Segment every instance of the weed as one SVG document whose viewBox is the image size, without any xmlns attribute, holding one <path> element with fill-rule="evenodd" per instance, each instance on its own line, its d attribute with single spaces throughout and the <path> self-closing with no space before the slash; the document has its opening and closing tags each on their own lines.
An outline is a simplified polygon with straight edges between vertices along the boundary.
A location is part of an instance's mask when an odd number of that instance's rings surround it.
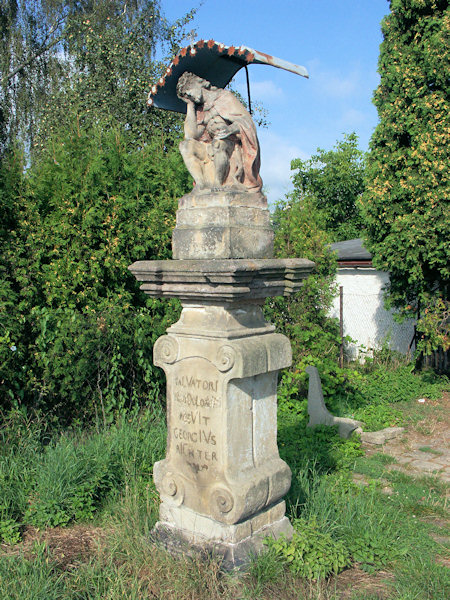
<svg viewBox="0 0 450 600">
<path fill-rule="evenodd" d="M 426 453 L 430 453 L 436 455 L 442 455 L 443 453 L 429 446 L 421 446 L 423 447 L 418 448 L 418 450 Z"/>
<path fill-rule="evenodd" d="M 401 412 L 390 405 L 386 404 L 376 404 L 374 405 L 365 406 L 355 410 L 353 414 L 354 418 L 363 422 L 365 431 L 377 431 L 389 427 L 401 425 L 403 421 L 403 416 Z"/>
<path fill-rule="evenodd" d="M 323 579 L 332 573 L 336 574 L 350 564 L 350 554 L 343 541 L 332 538 L 330 534 L 321 531 L 314 520 L 306 521 L 299 518 L 294 524 L 295 530 L 291 541 L 282 536 L 277 539 L 267 538 L 266 543 L 288 566 L 293 573 L 309 579 L 318 580 Z"/>
</svg>

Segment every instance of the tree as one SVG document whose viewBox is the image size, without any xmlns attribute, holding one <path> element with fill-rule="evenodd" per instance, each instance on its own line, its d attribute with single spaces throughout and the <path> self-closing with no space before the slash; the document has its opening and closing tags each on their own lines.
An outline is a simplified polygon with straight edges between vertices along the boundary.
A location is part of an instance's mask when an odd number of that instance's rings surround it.
<svg viewBox="0 0 450 600">
<path fill-rule="evenodd" d="M 11 143 L 24 142 L 27 146 L 35 136 L 37 115 L 53 89 L 53 82 L 62 77 L 63 62 L 58 59 L 56 46 L 62 39 L 62 31 L 63 23 L 68 11 L 61 2 L 38 1 L 34 2 L 20 2 L 16 0 L 0 0 L 0 155 Z"/>
<path fill-rule="evenodd" d="M 335 290 L 336 259 L 329 246 L 331 239 L 325 228 L 326 223 L 323 212 L 317 209 L 315 199 L 305 194 L 294 180 L 294 191 L 278 204 L 273 215 L 273 222 L 275 234 L 275 255 L 280 258 L 293 257 L 307 258 L 315 262 L 315 270 L 305 281 L 300 291 L 291 297 L 280 297 L 267 299 L 265 306 L 265 314 L 268 319 L 275 323 L 277 330 L 288 336 L 291 341 L 293 354 L 293 364 L 291 369 L 283 374 L 283 379 L 280 391 L 280 404 L 295 412 L 305 409 L 302 402 L 307 395 L 308 380 L 304 370 L 307 365 L 316 365 L 320 372 L 325 395 L 332 394 L 341 383 L 338 366 L 339 348 L 339 329 L 337 321 L 328 317 Z"/>
<path fill-rule="evenodd" d="M 177 51 L 185 35 L 185 26 L 192 18 L 194 10 L 172 24 L 163 18 L 159 0 L 135 0 L 128 2 L 121 0 L 23 0 L 0 0 L 0 38 L 2 42 L 0 50 L 0 153 L 12 141 L 24 144 L 26 150 L 37 152 L 44 146 L 47 138 L 76 107 L 81 121 L 92 124 L 101 121 L 133 129 L 136 139 L 143 143 L 155 126 L 173 127 L 178 120 L 153 109 L 146 109 L 145 98 L 151 82 L 158 77 L 167 63 L 167 58 Z M 161 63 L 156 60 L 157 49 L 162 57 Z"/>
<path fill-rule="evenodd" d="M 448 200 L 448 180 L 450 115 L 448 104 L 449 40 L 448 33 L 450 14 L 447 0 L 391 0 L 391 13 L 382 22 L 383 41 L 380 48 L 379 69 L 381 80 L 374 97 L 380 120 L 371 140 L 368 161 L 367 188 L 362 205 L 366 225 L 368 249 L 373 253 L 374 264 L 379 268 L 390 272 L 390 284 L 388 290 L 388 304 L 396 307 L 411 315 L 421 307 L 421 315 L 441 305 L 443 316 L 448 305 L 450 276 L 450 210 Z M 438 344 L 449 345 L 448 320 L 444 332 L 431 346 Z"/>
<path fill-rule="evenodd" d="M 177 50 L 190 14 L 171 25 L 161 17 L 158 1 L 65 1 L 45 0 L 19 3 L 12 0 L 1 3 L 0 32 L 9 43 L 0 50 L 2 85 L 1 107 L 5 109 L 3 146 L 0 150 L 0 206 L 5 215 L 0 228 L 0 398 L 0 408 L 22 405 L 72 419 L 109 419 L 124 409 L 157 399 L 162 377 L 152 363 L 152 345 L 176 315 L 179 305 L 146 298 L 126 267 L 135 260 L 170 257 L 170 239 L 175 217 L 176 199 L 191 189 L 192 183 L 179 154 L 177 144 L 181 130 L 182 118 L 146 107 L 146 90 L 161 68 L 154 53 Z M 31 102 L 31 130 L 20 90 L 37 91 L 41 60 L 43 72 L 51 63 L 57 65 L 40 101 Z M 52 27 L 54 13 L 60 16 L 58 35 Z M 28 30 L 42 32 L 33 46 Z M 25 157 L 14 145 L 25 146 Z M 24 50 L 20 62 L 17 48 Z"/>
<path fill-rule="evenodd" d="M 292 161 L 291 168 L 297 172 L 292 176 L 297 195 L 307 195 L 309 199 L 322 214 L 324 221 L 324 227 L 330 234 L 333 242 L 360 237 L 363 225 L 361 220 L 358 201 L 364 189 L 364 174 L 365 170 L 364 153 L 358 149 L 358 137 L 353 133 L 344 137 L 343 141 L 338 141 L 333 149 L 328 151 L 318 148 L 316 154 L 306 161 L 298 159 Z"/>
</svg>

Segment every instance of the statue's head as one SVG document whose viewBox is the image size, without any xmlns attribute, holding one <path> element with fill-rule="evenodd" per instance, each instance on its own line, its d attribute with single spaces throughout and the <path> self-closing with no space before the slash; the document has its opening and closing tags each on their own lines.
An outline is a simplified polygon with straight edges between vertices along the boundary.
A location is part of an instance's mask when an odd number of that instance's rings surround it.
<svg viewBox="0 0 450 600">
<path fill-rule="evenodd" d="M 177 96 L 182 99 L 187 98 L 198 104 L 202 103 L 203 99 L 203 91 L 216 89 L 210 82 L 190 72 L 185 72 L 180 77 L 177 84 Z"/>
</svg>

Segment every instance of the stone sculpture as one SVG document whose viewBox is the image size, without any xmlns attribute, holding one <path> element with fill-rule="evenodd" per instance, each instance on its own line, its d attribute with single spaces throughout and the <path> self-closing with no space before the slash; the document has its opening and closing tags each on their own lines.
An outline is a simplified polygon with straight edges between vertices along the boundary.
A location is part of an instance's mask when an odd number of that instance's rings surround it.
<svg viewBox="0 0 450 600">
<path fill-rule="evenodd" d="M 249 49 L 229 47 L 210 41 L 181 51 L 167 70 L 167 82 L 162 78 L 152 93 L 160 106 L 178 110 L 186 104 L 185 138 L 180 145 L 181 153 L 197 184 L 192 192 L 180 199 L 172 242 L 174 261 L 140 261 L 128 267 L 140 282 L 143 292 L 156 297 L 178 297 L 183 307 L 180 318 L 154 345 L 154 363 L 164 369 L 167 380 L 167 449 L 165 458 L 154 465 L 154 480 L 161 497 L 160 516 L 152 537 L 173 552 L 206 551 L 222 557 L 225 569 L 246 564 L 252 555 L 264 548 L 262 541 L 265 536 L 291 535 L 292 527 L 285 515 L 284 495 L 290 489 L 290 468 L 279 456 L 277 444 L 276 403 L 277 373 L 291 363 L 290 341 L 263 319 L 262 306 L 267 296 L 288 295 L 298 290 L 315 264 L 305 259 L 273 259 L 273 238 L 266 198 L 262 194 L 259 173 L 259 148 L 255 126 L 249 114 L 233 95 L 191 72 L 197 56 L 203 52 L 198 68 L 204 71 L 211 51 L 230 58 L 233 73 L 237 61 L 251 61 Z M 262 62 L 276 59 L 260 54 Z M 190 70 L 182 68 L 183 60 L 190 66 Z"/>
<path fill-rule="evenodd" d="M 262 185 L 260 174 L 260 150 L 255 125 L 249 113 L 234 95 L 229 91 L 215 87 L 208 81 L 186 71 L 180 78 L 177 85 L 177 94 L 187 105 L 187 110 L 184 129 L 186 138 L 180 144 L 181 153 L 188 169 L 200 189 L 225 186 L 245 189 L 251 192 L 260 192 Z"/>
<path fill-rule="evenodd" d="M 308 427 L 313 427 L 319 425 L 334 426 L 338 425 L 338 432 L 341 438 L 349 438 L 353 433 L 362 434 L 362 428 L 363 423 L 354 419 L 342 417 L 337 417 L 331 414 L 325 405 L 320 377 L 317 368 L 313 366 L 307 366 L 305 370 L 309 377 L 308 402 L 308 413 L 310 417 Z"/>
</svg>

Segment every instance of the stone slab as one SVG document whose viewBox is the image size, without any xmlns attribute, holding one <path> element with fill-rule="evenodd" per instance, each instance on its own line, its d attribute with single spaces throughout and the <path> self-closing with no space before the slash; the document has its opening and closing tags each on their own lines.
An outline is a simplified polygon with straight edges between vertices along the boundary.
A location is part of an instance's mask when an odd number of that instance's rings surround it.
<svg viewBox="0 0 450 600">
<path fill-rule="evenodd" d="M 177 297 L 184 301 L 199 302 L 203 305 L 213 301 L 228 302 L 255 300 L 278 295 L 291 295 L 300 289 L 304 280 L 314 269 L 314 263 L 306 259 L 248 259 L 220 260 L 211 260 L 138 261 L 128 267 L 138 280 L 142 282 L 141 288 L 146 294 L 156 297 Z"/>
<path fill-rule="evenodd" d="M 428 472 L 439 471 L 442 467 L 442 466 L 430 461 L 424 460 L 413 460 L 409 465 L 413 468 L 417 470 L 427 471 Z"/>
<path fill-rule="evenodd" d="M 196 186 L 192 192 L 180 199 L 176 219 L 176 226 L 173 232 L 172 241 L 173 258 L 177 260 L 194 259 L 223 259 L 246 258 L 271 259 L 273 255 L 273 231 L 266 199 L 261 193 L 250 193 L 246 190 L 236 190 L 224 188 L 205 189 L 201 190 Z"/>
<path fill-rule="evenodd" d="M 443 466 L 450 466 L 450 455 L 446 454 L 444 455 L 434 455 L 433 462 Z"/>
<path fill-rule="evenodd" d="M 433 460 L 437 458 L 437 455 L 436 455 L 432 453 L 418 450 L 413 452 L 408 453 L 408 455 L 411 459 L 416 460 L 425 461 L 429 461 Z"/>
<path fill-rule="evenodd" d="M 173 231 L 172 242 L 172 250 L 174 259 L 180 260 L 189 259 L 221 259 L 246 258 L 269 259 L 273 257 L 273 232 L 270 226 L 264 227 L 230 225 L 226 226 L 210 225 L 202 227 L 179 226 Z"/>
<path fill-rule="evenodd" d="M 400 464 L 406 464 L 410 463 L 413 459 L 412 457 L 403 455 L 400 455 L 396 457 L 396 461 Z"/>
<path fill-rule="evenodd" d="M 248 564 L 252 557 L 266 550 L 263 539 L 270 536 L 276 538 L 283 535 L 289 539 L 292 535 L 293 529 L 288 519 L 284 515 L 285 510 L 284 501 L 254 516 L 249 519 L 235 525 L 227 526 L 212 519 L 195 513 L 184 508 L 172 509 L 168 512 L 162 507 L 161 514 L 161 519 L 156 525 L 151 535 L 151 540 L 162 546 L 173 554 L 182 554 L 192 556 L 196 554 L 212 556 L 220 560 L 222 569 L 227 570 L 238 569 Z"/>
<path fill-rule="evenodd" d="M 209 189 L 200 189 L 196 186 L 190 193 L 179 199 L 179 209 L 184 209 L 233 207 L 246 207 L 268 209 L 267 199 L 261 192 L 250 192 L 247 190 L 239 190 L 220 187 Z"/>
<path fill-rule="evenodd" d="M 390 427 L 379 431 L 373 432 L 361 432 L 361 441 L 365 443 L 376 445 L 382 445 L 388 441 L 397 437 L 401 435 L 404 431 L 404 427 Z"/>
</svg>

